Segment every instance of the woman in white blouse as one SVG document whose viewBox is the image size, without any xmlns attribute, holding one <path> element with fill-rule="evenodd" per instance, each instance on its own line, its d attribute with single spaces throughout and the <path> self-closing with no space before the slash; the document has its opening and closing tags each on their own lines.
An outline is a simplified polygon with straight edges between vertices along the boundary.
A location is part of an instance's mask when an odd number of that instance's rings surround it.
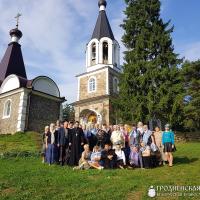
<svg viewBox="0 0 200 200">
<path fill-rule="evenodd" d="M 111 137 L 110 139 L 113 145 L 113 149 L 116 149 L 116 144 L 119 143 L 122 145 L 122 149 L 124 147 L 125 143 L 123 134 L 120 130 L 120 127 L 118 125 L 114 125 L 113 127 L 114 131 L 112 132 Z"/>
</svg>

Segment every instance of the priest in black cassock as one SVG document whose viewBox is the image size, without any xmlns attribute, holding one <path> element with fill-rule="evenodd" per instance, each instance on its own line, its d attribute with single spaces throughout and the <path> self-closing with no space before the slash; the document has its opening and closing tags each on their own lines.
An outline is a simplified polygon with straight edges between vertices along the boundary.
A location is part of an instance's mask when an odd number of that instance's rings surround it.
<svg viewBox="0 0 200 200">
<path fill-rule="evenodd" d="M 70 155 L 69 164 L 71 166 L 77 166 L 83 150 L 84 140 L 84 134 L 82 129 L 80 127 L 79 129 L 79 124 L 78 120 L 75 124 L 74 128 L 71 130 L 71 134 L 69 136 L 69 146 L 71 147 L 71 151 Z"/>
</svg>

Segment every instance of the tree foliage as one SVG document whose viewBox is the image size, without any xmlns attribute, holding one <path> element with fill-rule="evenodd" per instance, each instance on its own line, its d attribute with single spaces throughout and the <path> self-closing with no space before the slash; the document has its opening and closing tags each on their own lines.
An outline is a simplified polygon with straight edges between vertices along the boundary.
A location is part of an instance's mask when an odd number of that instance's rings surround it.
<svg viewBox="0 0 200 200">
<path fill-rule="evenodd" d="M 182 79 L 179 67 L 183 59 L 178 59 L 178 54 L 174 53 L 174 48 L 172 42 L 171 34 L 173 31 L 173 27 L 170 27 L 170 21 L 164 23 L 160 16 L 160 10 L 161 4 L 159 0 L 125 0 L 127 6 L 125 12 L 126 17 L 121 26 L 124 30 L 124 34 L 122 40 L 126 48 L 124 60 L 123 71 L 120 82 L 120 97 L 117 101 L 116 105 L 120 110 L 120 114 L 123 121 L 142 121 L 146 122 L 153 118 L 159 119 L 164 123 L 168 122 L 177 127 L 182 123 L 182 115 L 180 114 L 183 108 L 183 90 Z"/>
<path fill-rule="evenodd" d="M 63 107 L 63 120 L 70 121 L 74 121 L 75 117 L 75 111 L 73 106 L 69 104 L 65 103 Z"/>
<path fill-rule="evenodd" d="M 183 65 L 182 71 L 184 79 L 184 86 L 186 90 L 185 97 L 184 115 L 185 117 L 184 123 L 186 128 L 192 130 L 197 129 L 195 130 L 200 130 L 200 60 L 193 62 L 186 61 Z"/>
</svg>

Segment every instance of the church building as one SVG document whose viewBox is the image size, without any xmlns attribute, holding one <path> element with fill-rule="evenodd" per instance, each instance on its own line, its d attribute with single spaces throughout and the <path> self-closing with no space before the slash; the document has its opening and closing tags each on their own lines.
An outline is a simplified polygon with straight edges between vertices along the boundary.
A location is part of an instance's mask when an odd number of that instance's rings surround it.
<svg viewBox="0 0 200 200">
<path fill-rule="evenodd" d="M 19 43 L 19 41 L 22 36 L 22 32 L 18 28 L 18 22 L 17 27 L 10 31 L 11 41 L 8 45 L 7 49 L 3 58 L 0 64 L 0 134 L 15 133 L 15 132 L 28 130 L 40 132 L 43 131 L 45 126 L 53 122 L 55 123 L 61 116 L 61 103 L 66 100 L 60 97 L 60 92 L 58 87 L 56 83 L 50 78 L 46 76 L 40 76 L 30 80 L 27 77 L 26 71 L 21 50 L 21 46 Z"/>
<path fill-rule="evenodd" d="M 106 8 L 107 4 L 106 0 L 99 0 L 98 4 L 99 8 L 99 13 L 98 17 L 91 39 L 86 47 L 86 72 L 81 74 L 77 75 L 78 81 L 78 92 L 77 101 L 73 103 L 75 110 L 75 118 L 79 121 L 84 124 L 90 123 L 107 124 L 111 123 L 115 123 L 115 117 L 112 108 L 112 98 L 116 98 L 118 94 L 119 90 L 119 76 L 122 70 L 120 64 L 120 47 L 114 36 L 109 22 L 106 13 Z"/>
</svg>

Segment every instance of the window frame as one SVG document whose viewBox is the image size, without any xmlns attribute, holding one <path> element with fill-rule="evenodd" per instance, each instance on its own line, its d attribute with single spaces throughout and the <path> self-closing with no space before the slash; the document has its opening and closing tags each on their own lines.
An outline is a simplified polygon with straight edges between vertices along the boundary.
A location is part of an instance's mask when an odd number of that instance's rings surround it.
<svg viewBox="0 0 200 200">
<path fill-rule="evenodd" d="M 108 59 L 109 61 L 109 45 L 108 41 L 104 40 L 102 43 L 102 63 L 104 64 L 108 64 L 109 63 Z M 104 44 L 107 44 L 107 59 L 108 60 L 104 59 L 105 54 L 104 56 Z"/>
<path fill-rule="evenodd" d="M 97 89 L 97 81 L 96 81 L 96 77 L 93 76 L 89 78 L 89 80 L 88 80 L 88 93 L 93 93 L 93 92 L 96 92 L 96 89 Z M 92 88 L 92 90 L 90 90 L 91 88 L 90 86 L 91 86 L 91 84 L 93 84 L 93 86 L 92 86 L 93 88 Z M 94 83 L 91 83 L 92 78 L 94 80 Z M 94 87 L 93 87 L 94 86 Z"/>
<path fill-rule="evenodd" d="M 12 110 L 12 100 L 11 99 L 7 99 L 4 103 L 3 111 L 3 115 L 2 119 L 5 119 L 10 118 Z M 7 116 L 8 108 L 8 102 L 10 102 L 10 110 L 8 115 Z"/>
<path fill-rule="evenodd" d="M 114 77 L 113 80 L 113 91 L 115 94 L 119 94 L 119 81 L 117 77 Z M 117 86 L 116 84 L 117 82 Z"/>
<path fill-rule="evenodd" d="M 97 56 L 97 46 L 96 42 L 93 42 L 91 45 L 91 66 L 95 65 L 96 64 Z M 95 51 L 92 50 L 96 49 L 95 50 Z M 94 58 L 93 56 L 94 53 Z"/>
</svg>

